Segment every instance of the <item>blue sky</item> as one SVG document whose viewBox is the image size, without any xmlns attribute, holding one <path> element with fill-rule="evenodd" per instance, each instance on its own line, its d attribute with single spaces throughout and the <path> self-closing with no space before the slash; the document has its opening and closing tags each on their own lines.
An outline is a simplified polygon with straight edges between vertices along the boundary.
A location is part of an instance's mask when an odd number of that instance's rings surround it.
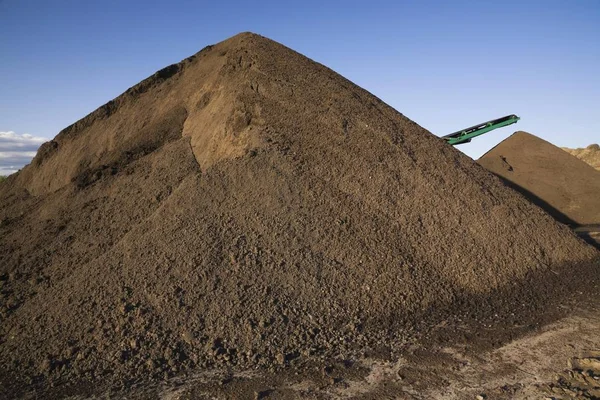
<svg viewBox="0 0 600 400">
<path fill-rule="evenodd" d="M 399 111 L 435 134 L 443 135 L 480 122 L 513 113 L 523 118 L 518 124 L 488 134 L 459 149 L 476 158 L 518 129 L 531 132 L 559 146 L 582 147 L 600 140 L 598 121 L 600 111 L 600 1 L 369 1 L 210 1 L 144 1 L 0 0 L 0 132 L 14 142 L 20 140 L 30 155 L 32 143 L 52 138 L 61 130 L 164 66 L 179 61 L 206 46 L 243 31 L 252 31 L 274 39 L 328 66 L 376 95 Z M 0 148 L 0 175 L 8 170 L 5 142 Z"/>
</svg>

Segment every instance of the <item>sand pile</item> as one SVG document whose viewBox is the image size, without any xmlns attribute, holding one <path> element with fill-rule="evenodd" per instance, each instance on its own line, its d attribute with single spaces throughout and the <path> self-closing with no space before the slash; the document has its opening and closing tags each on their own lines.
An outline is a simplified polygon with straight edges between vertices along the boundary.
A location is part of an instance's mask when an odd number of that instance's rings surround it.
<svg viewBox="0 0 600 400">
<path fill-rule="evenodd" d="M 597 170 L 600 170 L 600 145 L 596 144 L 592 144 L 584 148 L 578 148 L 574 149 L 566 148 L 561 148 L 564 150 L 580 159 L 593 167 Z"/>
<path fill-rule="evenodd" d="M 60 133 L 54 140 L 44 145 L 32 163 L 0 186 L 0 358 L 4 378 L 23 386 L 31 383 L 120 380 L 125 386 L 135 380 L 161 377 L 190 368 L 276 366 L 323 355 L 346 355 L 372 344 L 384 345 L 413 326 L 415 320 L 455 306 L 474 314 L 498 311 L 489 307 L 542 304 L 551 278 L 566 277 L 572 265 L 598 257 L 597 252 L 470 159 L 363 90 L 332 71 L 275 42 L 254 34 L 241 34 L 160 71 Z"/>
<path fill-rule="evenodd" d="M 600 224 L 600 172 L 595 170 L 591 166 L 553 145 L 535 136 L 525 132 L 516 132 L 477 160 L 482 166 L 506 180 L 508 183 L 561 222 L 574 225 Z"/>
</svg>

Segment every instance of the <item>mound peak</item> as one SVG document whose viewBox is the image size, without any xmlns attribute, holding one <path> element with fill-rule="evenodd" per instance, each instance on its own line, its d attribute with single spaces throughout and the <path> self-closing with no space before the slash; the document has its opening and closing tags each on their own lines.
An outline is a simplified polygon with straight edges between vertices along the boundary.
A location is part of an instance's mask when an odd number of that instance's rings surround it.
<svg viewBox="0 0 600 400">
<path fill-rule="evenodd" d="M 487 169 L 506 180 L 512 186 L 563 223 L 578 225 L 596 224 L 600 223 L 600 203 L 597 198 L 600 194 L 600 172 L 595 170 L 589 165 L 548 142 L 527 132 L 520 131 L 515 133 L 481 157 L 478 162 Z"/>
<path fill-rule="evenodd" d="M 596 251 L 471 160 L 361 88 L 327 68 L 275 42 L 252 34 L 242 34 L 213 46 L 154 75 L 64 131 L 42 149 L 34 162 L 0 187 L 0 272 L 3 284 L 0 335 L 0 360 L 16 383 L 37 375 L 52 383 L 65 379 L 145 379 L 192 368 L 271 366 L 282 358 L 350 355 L 366 345 L 399 343 L 425 313 L 440 315 L 453 306 L 465 311 L 487 303 L 493 316 L 502 307 L 543 304 L 549 286 L 560 288 L 556 276 L 569 273 L 573 264 L 597 259 Z"/>
</svg>

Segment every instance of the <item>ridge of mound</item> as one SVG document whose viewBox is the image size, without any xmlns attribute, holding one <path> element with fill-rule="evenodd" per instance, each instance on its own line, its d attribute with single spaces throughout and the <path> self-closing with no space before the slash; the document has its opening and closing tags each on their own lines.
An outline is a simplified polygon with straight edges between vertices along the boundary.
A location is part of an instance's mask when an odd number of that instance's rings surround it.
<svg viewBox="0 0 600 400">
<path fill-rule="evenodd" d="M 200 167 L 206 168 L 221 159 L 239 156 L 249 149 L 258 146 L 257 139 L 251 132 L 260 122 L 259 109 L 247 109 L 247 104 L 254 104 L 252 97 L 258 94 L 258 83 L 255 90 L 244 74 L 234 74 L 236 70 L 250 66 L 252 61 L 245 46 L 261 46 L 251 33 L 236 35 L 226 43 L 206 47 L 195 55 L 162 69 L 59 133 L 56 138 L 42 145 L 32 163 L 18 177 L 18 184 L 34 195 L 50 193 L 90 173 L 96 174 L 108 168 L 120 168 L 132 161 L 149 153 L 176 137 L 190 137 L 190 143 Z M 257 82 L 265 77 L 260 74 L 256 74 Z"/>
<path fill-rule="evenodd" d="M 584 148 L 578 148 L 574 149 L 563 147 L 561 149 L 575 156 L 590 165 L 597 170 L 600 170 L 600 145 L 596 144 L 592 144 Z"/>
<path fill-rule="evenodd" d="M 464 313 L 489 316 L 510 314 L 516 308 L 543 306 L 549 294 L 569 290 L 566 281 L 590 278 L 582 267 L 574 279 L 571 268 L 596 260 L 599 253 L 471 160 L 376 98 L 331 70 L 275 42 L 247 32 L 213 46 L 151 78 L 65 130 L 41 150 L 32 163 L 0 186 L 0 362 L 4 367 L 0 379 L 22 388 L 38 384 L 74 382 L 120 382 L 121 386 L 194 368 L 283 366 L 287 363 L 324 357 L 349 357 L 369 347 L 392 346 L 417 326 L 455 308 Z"/>
<path fill-rule="evenodd" d="M 504 179 L 533 202 L 543 208 L 561 222 L 574 225 L 587 225 L 600 223 L 600 171 L 596 171 L 589 165 L 548 142 L 528 133 L 519 131 L 509 137 L 481 157 L 477 163 Z"/>
</svg>

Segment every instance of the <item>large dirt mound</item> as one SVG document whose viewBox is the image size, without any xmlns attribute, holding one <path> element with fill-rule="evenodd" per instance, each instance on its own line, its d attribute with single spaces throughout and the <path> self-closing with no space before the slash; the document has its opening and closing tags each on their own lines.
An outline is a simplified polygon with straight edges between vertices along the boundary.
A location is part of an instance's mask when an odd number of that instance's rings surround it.
<svg viewBox="0 0 600 400">
<path fill-rule="evenodd" d="M 94 381 L 145 379 L 196 367 L 227 366 L 270 366 L 325 354 L 342 355 L 367 344 L 385 345 L 389 337 L 400 337 L 420 316 L 455 305 L 476 313 L 490 303 L 512 307 L 512 299 L 528 307 L 543 300 L 547 276 L 567 276 L 573 264 L 595 259 L 599 253 L 471 160 L 362 89 L 332 71 L 275 42 L 254 34 L 240 34 L 159 72 L 65 130 L 41 149 L 32 163 L 0 185 L 0 360 L 5 375 L 19 384 L 71 381 L 83 378 Z"/>
<path fill-rule="evenodd" d="M 482 156 L 478 161 L 482 166 L 506 180 L 512 186 L 521 192 L 533 202 L 543 208 L 561 222 L 576 225 L 600 224 L 600 172 L 595 170 L 589 165 L 559 148 L 535 136 L 525 132 L 516 132 L 491 150 Z"/>
<path fill-rule="evenodd" d="M 561 148 L 564 150 L 580 159 L 593 167 L 597 170 L 600 170 L 600 145 L 596 144 L 592 144 L 584 148 L 578 148 L 574 149 L 568 148 Z"/>
</svg>

